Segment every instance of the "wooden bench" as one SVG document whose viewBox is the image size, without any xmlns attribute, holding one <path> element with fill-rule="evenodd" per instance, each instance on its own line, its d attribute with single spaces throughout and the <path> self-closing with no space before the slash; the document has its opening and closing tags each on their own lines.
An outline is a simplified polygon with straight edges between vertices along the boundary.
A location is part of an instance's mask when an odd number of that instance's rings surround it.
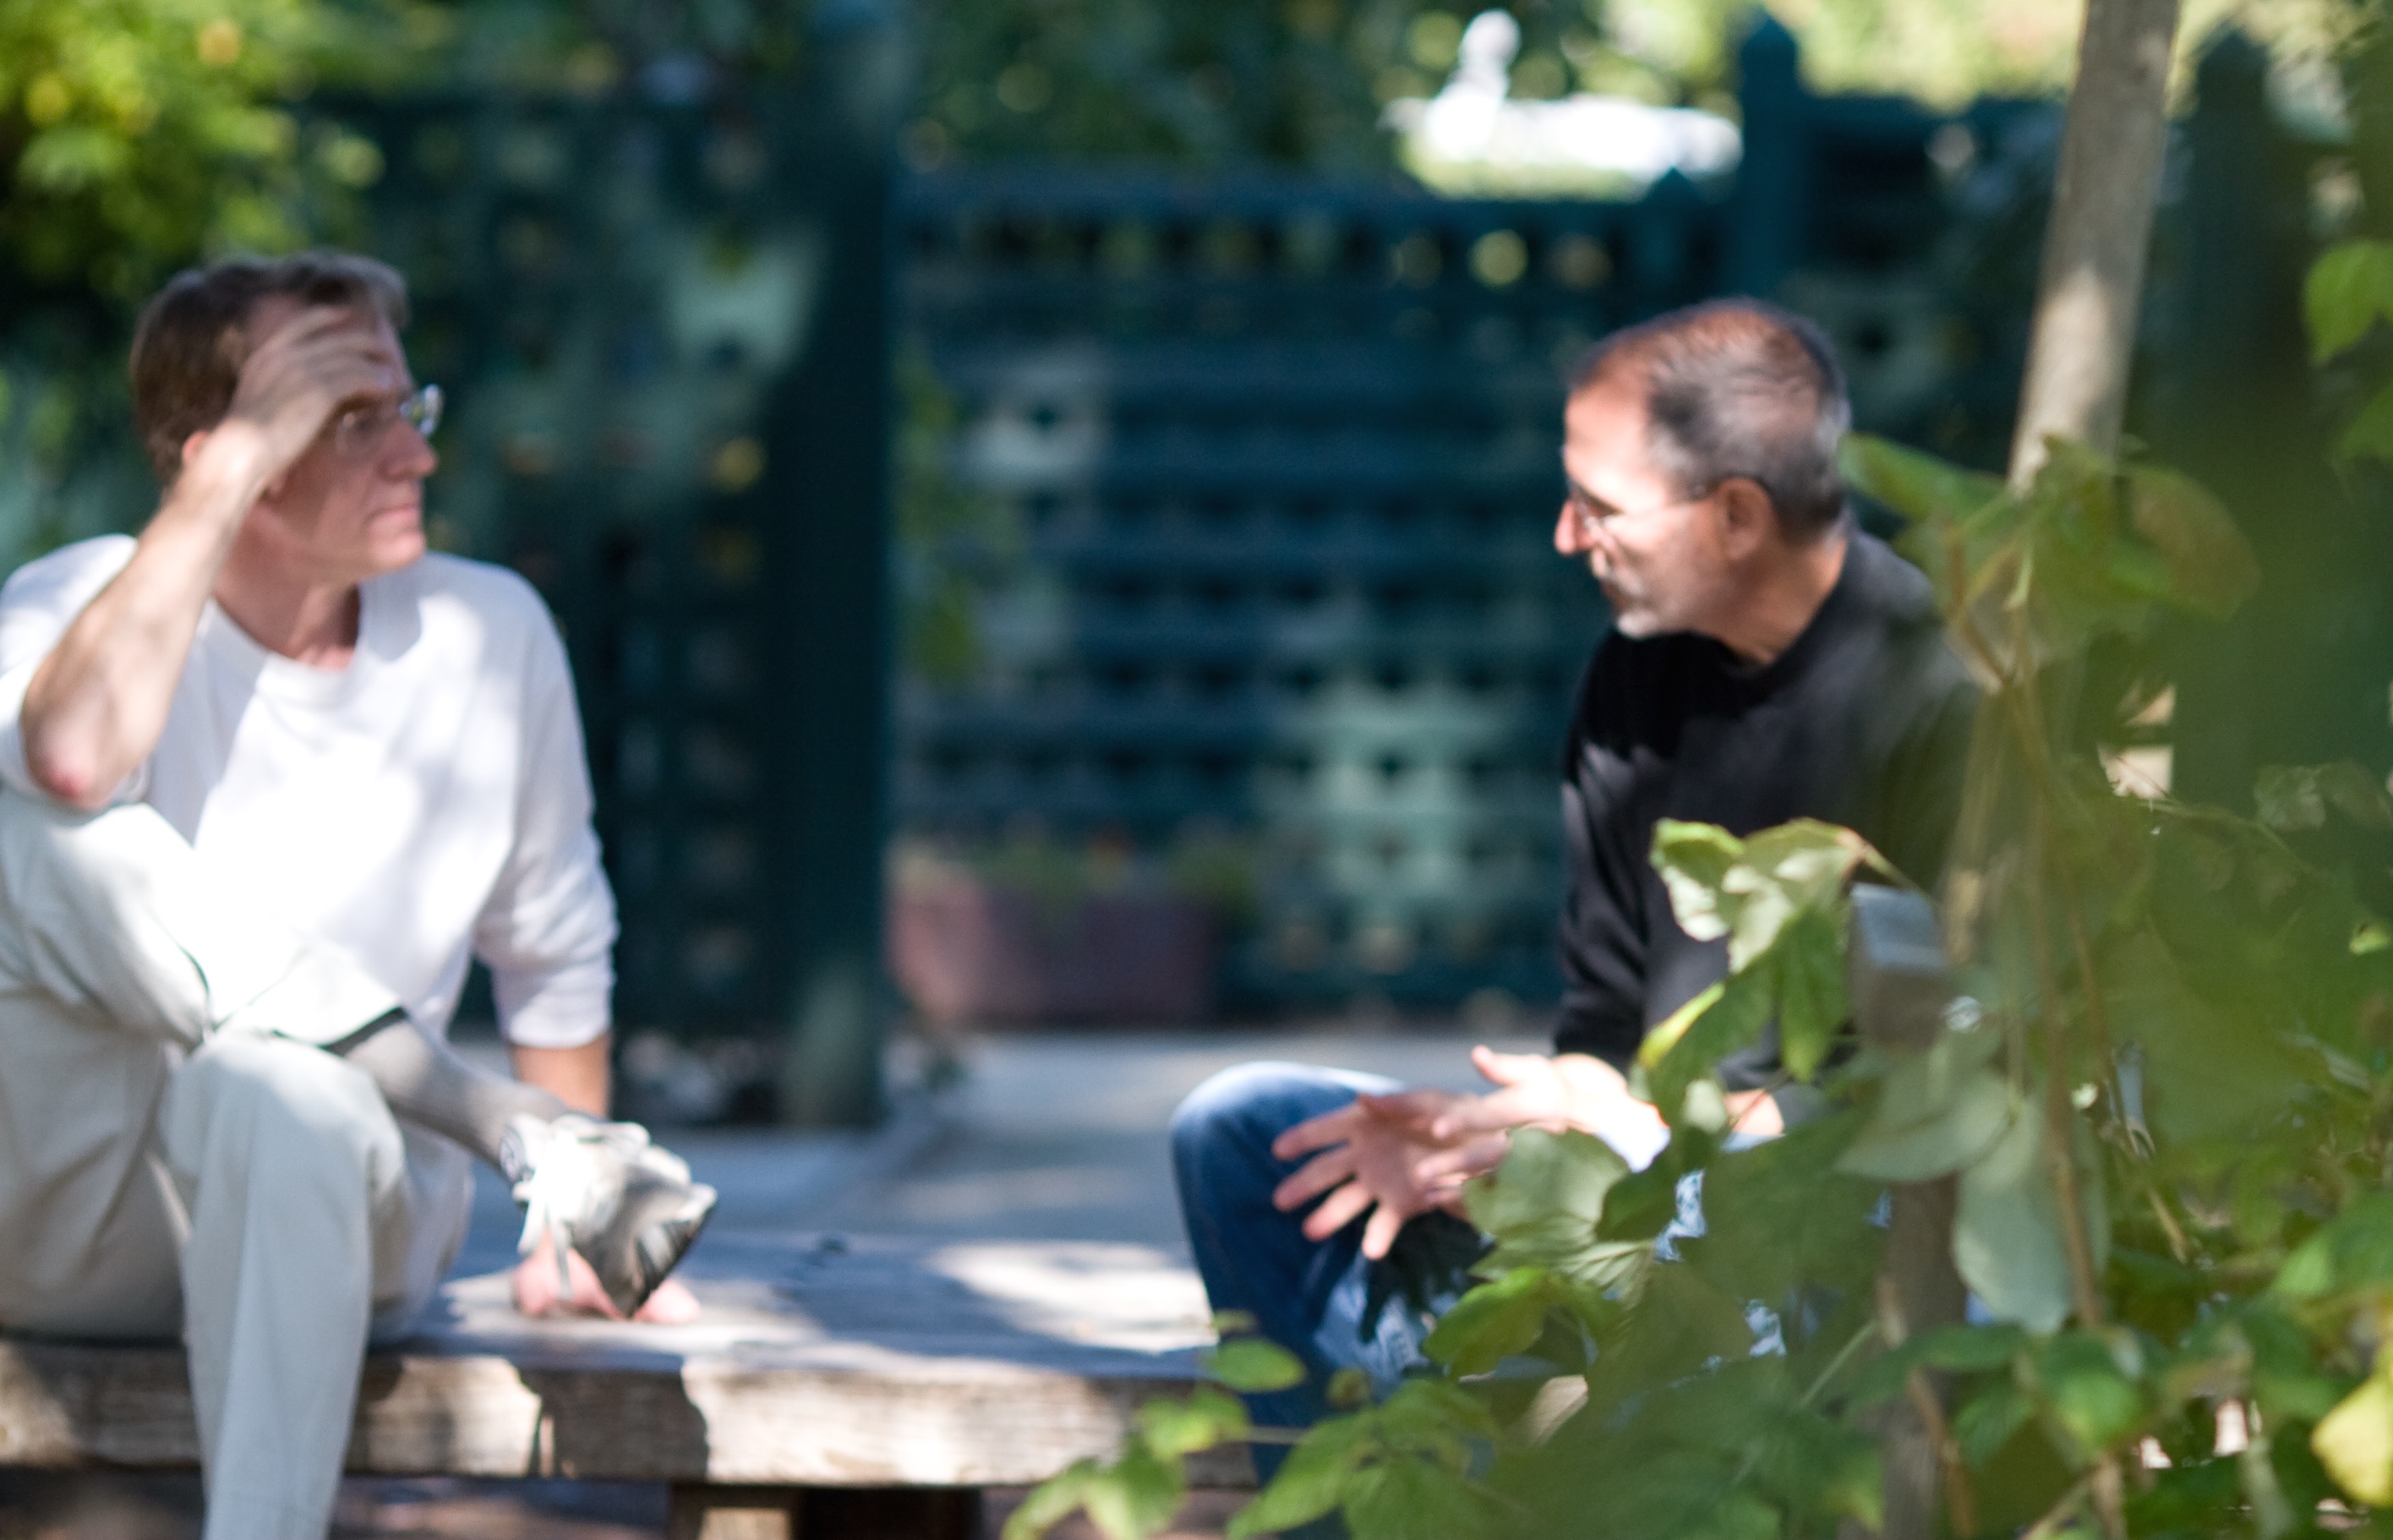
<svg viewBox="0 0 2393 1540">
<path fill-rule="evenodd" d="M 834 1535 L 966 1540 L 977 1524 L 979 1488 L 1037 1482 L 1082 1456 L 1112 1453 L 1143 1400 L 1188 1389 L 1210 1328 L 1196 1279 L 1143 1246 L 1076 1243 L 934 1243 L 816 1237 L 766 1240 L 712 1237 L 686 1270 L 707 1314 L 679 1328 L 523 1320 L 510 1308 L 501 1274 L 452 1282 L 417 1335 L 368 1357 L 347 1462 L 350 1473 L 399 1476 L 555 1477 L 671 1483 L 673 1540 L 830 1540 Z M 98 1345 L 0 1340 L 0 1465 L 43 1468 L 192 1468 L 199 1453 L 182 1353 L 172 1346 Z M 1250 1485 L 1243 1451 L 1203 1459 L 1192 1473 L 1198 1485 Z"/>
</svg>

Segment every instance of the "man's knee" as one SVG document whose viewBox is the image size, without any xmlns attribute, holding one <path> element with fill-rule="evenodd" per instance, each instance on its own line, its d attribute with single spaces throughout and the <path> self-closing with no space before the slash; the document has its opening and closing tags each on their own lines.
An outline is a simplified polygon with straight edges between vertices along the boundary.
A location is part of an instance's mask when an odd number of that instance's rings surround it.
<svg viewBox="0 0 2393 1540">
<path fill-rule="evenodd" d="M 231 973 L 210 943 L 213 934 L 238 920 L 231 908 L 196 872 L 196 858 L 179 834 L 150 806 L 131 803 L 83 814 L 12 790 L 0 790 L 0 981 L 104 1017 L 123 1029 L 195 1048 L 211 1020 L 210 989 L 218 973 Z"/>
<path fill-rule="evenodd" d="M 1352 1101 L 1356 1091 L 1333 1071 L 1283 1062 L 1254 1062 L 1218 1072 L 1189 1093 L 1173 1112 L 1170 1131 L 1174 1160 L 1185 1182 L 1210 1161 L 1227 1155 L 1268 1158 L 1269 1146 L 1282 1131 Z"/>
<path fill-rule="evenodd" d="M 94 812 L 78 811 L 10 788 L 0 788 L 0 873 L 12 892 L 20 886 L 47 896 L 63 888 L 112 889 L 137 882 L 163 861 L 189 858 L 189 846 L 154 809 L 143 803 L 118 804 Z"/>
</svg>

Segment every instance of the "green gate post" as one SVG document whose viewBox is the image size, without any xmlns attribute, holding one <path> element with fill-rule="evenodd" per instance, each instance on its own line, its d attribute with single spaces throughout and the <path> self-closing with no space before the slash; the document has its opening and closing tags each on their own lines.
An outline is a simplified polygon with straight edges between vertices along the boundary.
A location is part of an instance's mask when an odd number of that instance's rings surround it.
<svg viewBox="0 0 2393 1540">
<path fill-rule="evenodd" d="M 2378 764 L 2388 748 L 2385 661 L 2389 623 L 2380 579 L 2393 555 L 2380 516 L 2326 465 L 2327 424 L 2317 406 L 2300 313 L 2305 273 L 2317 249 L 2308 215 L 2308 171 L 2315 155 L 2275 124 L 2265 96 L 2266 51 L 2231 29 L 2210 43 L 2197 71 L 2198 105 L 2185 130 L 2190 160 L 2178 230 L 2183 273 L 2177 323 L 2151 416 L 2158 449 L 2224 499 L 2255 547 L 2263 581 L 2252 602 L 2228 625 L 2180 624 L 2169 637 L 2178 677 L 2174 789 L 2181 796 L 2247 808 L 2261 765 L 2351 758 Z"/>
<path fill-rule="evenodd" d="M 817 12 L 806 106 L 821 152 L 813 164 L 796 168 L 822 221 L 824 266 L 809 342 L 774 417 L 784 426 L 766 470 L 766 505 L 786 509 L 768 534 L 767 576 L 786 607 L 775 674 L 787 682 L 778 733 L 791 793 L 776 880 L 791 967 L 778 1101 L 783 1121 L 814 1128 L 870 1124 L 883 1112 L 881 914 L 890 651 L 888 473 L 889 392 L 889 179 L 903 72 L 896 26 L 879 4 L 838 0 Z"/>
<path fill-rule="evenodd" d="M 1757 12 L 1758 20 L 1737 51 L 1743 147 L 1731 204 L 1731 221 L 1722 285 L 1724 293 L 1769 298 L 1809 254 L 1811 226 L 1813 217 L 1811 174 L 1814 153 L 1810 139 L 1810 100 L 1799 75 L 1798 47 L 1794 35 L 1766 12 Z"/>
</svg>

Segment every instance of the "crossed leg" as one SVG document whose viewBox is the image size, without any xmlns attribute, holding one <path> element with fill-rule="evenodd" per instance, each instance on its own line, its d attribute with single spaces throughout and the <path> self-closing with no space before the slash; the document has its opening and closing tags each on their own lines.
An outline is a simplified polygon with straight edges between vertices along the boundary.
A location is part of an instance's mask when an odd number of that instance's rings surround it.
<svg viewBox="0 0 2393 1540">
<path fill-rule="evenodd" d="M 399 1121 L 367 1071 L 325 1050 L 398 1004 L 344 955 L 287 932 L 230 897 L 162 817 L 137 804 L 84 816 L 0 790 L 0 1229 L 13 1243 L 0 1261 L 0 1326 L 59 1336 L 186 1338 L 209 1495 L 206 1540 L 321 1540 L 330 1516 L 368 1336 L 409 1321 L 436 1291 L 463 1232 L 471 1198 L 466 1157 L 454 1145 Z"/>
</svg>

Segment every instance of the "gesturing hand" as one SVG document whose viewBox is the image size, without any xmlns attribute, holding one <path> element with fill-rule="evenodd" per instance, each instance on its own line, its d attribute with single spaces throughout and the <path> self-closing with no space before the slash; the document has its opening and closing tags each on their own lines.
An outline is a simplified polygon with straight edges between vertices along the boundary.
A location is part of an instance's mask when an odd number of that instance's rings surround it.
<svg viewBox="0 0 2393 1540">
<path fill-rule="evenodd" d="M 1584 1054 L 1544 1055 L 1500 1052 L 1482 1045 L 1472 1051 L 1473 1066 L 1497 1089 L 1477 1098 L 1460 1098 L 1433 1123 L 1431 1133 L 1441 1141 L 1451 1141 L 1474 1132 L 1533 1126 L 1557 1131 L 1571 1128 L 1600 1134 L 1611 1132 L 1626 1122 L 1660 1124 L 1658 1112 L 1631 1094 L 1622 1075 L 1604 1061 Z"/>
<path fill-rule="evenodd" d="M 1415 1090 L 1384 1096 L 1365 1094 L 1353 1103 L 1288 1129 L 1273 1143 L 1274 1154 L 1285 1161 L 1319 1151 L 1274 1192 L 1275 1207 L 1289 1212 L 1318 1196 L 1323 1199 L 1303 1222 L 1302 1231 L 1310 1240 L 1325 1240 L 1367 1211 L 1362 1245 L 1364 1254 L 1375 1259 L 1385 1256 L 1406 1220 L 1453 1200 L 1469 1170 L 1461 1169 L 1425 1179 L 1421 1166 L 1432 1155 L 1462 1154 L 1431 1133 L 1433 1124 L 1456 1103 L 1471 1099 L 1439 1090 Z M 1472 1168 L 1484 1168 L 1502 1155 L 1500 1137 L 1482 1163 Z M 1485 1140 L 1466 1139 L 1464 1145 L 1486 1145 Z"/>
</svg>

